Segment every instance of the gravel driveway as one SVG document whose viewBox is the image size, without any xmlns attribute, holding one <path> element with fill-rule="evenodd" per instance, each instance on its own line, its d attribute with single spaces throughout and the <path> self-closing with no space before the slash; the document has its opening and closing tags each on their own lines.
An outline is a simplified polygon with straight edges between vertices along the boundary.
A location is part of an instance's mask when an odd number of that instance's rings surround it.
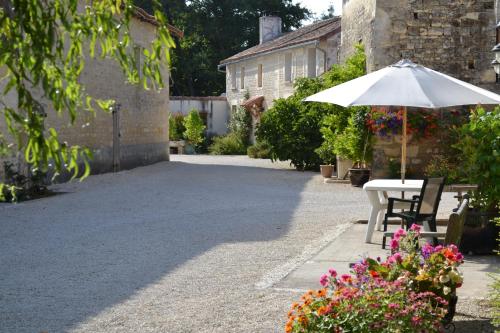
<svg viewBox="0 0 500 333">
<path fill-rule="evenodd" d="M 362 190 L 343 184 L 324 185 L 316 173 L 291 171 L 285 165 L 239 157 L 173 156 L 172 161 L 118 173 L 93 176 L 83 182 L 66 183 L 55 187 L 64 194 L 16 205 L 0 204 L 0 332 L 281 332 L 288 307 L 301 293 L 291 290 L 278 290 L 269 287 L 343 229 L 343 225 L 367 217 L 368 202 Z"/>
</svg>

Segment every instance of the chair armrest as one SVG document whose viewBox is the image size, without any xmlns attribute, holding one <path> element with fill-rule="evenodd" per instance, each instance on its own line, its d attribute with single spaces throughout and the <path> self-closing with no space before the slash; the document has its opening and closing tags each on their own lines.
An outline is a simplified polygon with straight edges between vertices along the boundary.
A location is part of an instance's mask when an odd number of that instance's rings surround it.
<svg viewBox="0 0 500 333">
<path fill-rule="evenodd" d="M 404 202 L 409 203 L 411 204 L 410 209 L 410 211 L 413 211 L 413 208 L 416 203 L 418 203 L 418 200 L 407 199 L 403 199 L 399 198 L 389 197 L 388 200 L 388 204 L 387 211 L 390 215 L 393 212 L 394 202 Z"/>
</svg>

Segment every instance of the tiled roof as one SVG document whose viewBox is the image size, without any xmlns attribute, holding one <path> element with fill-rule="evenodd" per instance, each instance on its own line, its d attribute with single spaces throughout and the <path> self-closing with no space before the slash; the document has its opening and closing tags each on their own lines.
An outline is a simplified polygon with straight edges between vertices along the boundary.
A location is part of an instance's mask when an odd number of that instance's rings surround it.
<svg viewBox="0 0 500 333">
<path fill-rule="evenodd" d="M 237 61 L 252 56 L 277 50 L 283 48 L 317 40 L 330 34 L 340 32 L 341 24 L 340 16 L 333 18 L 317 22 L 312 24 L 284 34 L 270 41 L 252 47 L 221 61 L 220 64 L 225 64 Z"/>
<path fill-rule="evenodd" d="M 139 7 L 135 6 L 134 5 L 134 10 L 133 15 L 140 20 L 149 23 L 153 25 L 158 26 L 158 22 L 156 21 L 155 17 L 149 14 L 143 9 Z M 184 35 L 183 31 L 176 27 L 167 23 L 167 26 L 169 31 L 171 35 L 174 35 L 182 39 Z"/>
</svg>

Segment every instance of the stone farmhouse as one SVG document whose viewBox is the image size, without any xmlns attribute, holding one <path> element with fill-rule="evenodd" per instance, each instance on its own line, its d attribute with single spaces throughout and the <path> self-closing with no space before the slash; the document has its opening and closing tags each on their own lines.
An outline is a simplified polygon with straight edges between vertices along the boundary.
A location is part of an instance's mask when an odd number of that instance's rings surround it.
<svg viewBox="0 0 500 333">
<path fill-rule="evenodd" d="M 287 33 L 282 33 L 282 19 L 274 16 L 266 16 L 259 19 L 259 36 L 260 44 L 250 48 L 221 61 L 219 67 L 226 69 L 226 94 L 227 100 L 232 110 L 242 105 L 252 112 L 254 125 L 258 122 L 260 113 L 272 106 L 273 101 L 278 98 L 285 98 L 293 94 L 293 83 L 295 79 L 302 77 L 315 77 L 320 75 L 338 61 L 339 57 L 340 35 L 340 18 L 334 18 L 318 22 Z"/>
<path fill-rule="evenodd" d="M 94 157 L 91 163 L 92 173 L 99 173 L 131 168 L 169 159 L 168 119 L 169 107 L 169 93 L 168 84 L 161 92 L 151 91 L 144 91 L 140 85 L 132 85 L 125 83 L 126 79 L 118 65 L 110 60 L 96 59 L 87 59 L 85 68 L 81 76 L 81 80 L 85 87 L 86 91 L 96 98 L 111 98 L 117 101 L 117 106 L 112 113 L 96 112 L 95 116 L 89 113 L 81 112 L 78 116 L 75 124 L 71 126 L 67 115 L 59 116 L 47 109 L 46 128 L 54 127 L 58 132 L 60 139 L 71 145 L 78 145 L 90 148 L 93 152 Z M 130 23 L 130 31 L 135 44 L 134 52 L 137 61 L 141 61 L 142 49 L 147 48 L 154 37 L 157 24 L 153 16 L 148 15 L 144 10 L 136 7 L 135 14 Z M 16 94 L 12 93 L 5 98 L 8 104 L 15 106 L 17 99 Z M 183 32 L 172 26 L 168 26 L 172 35 L 182 37 Z M 165 67 L 162 74 L 165 82 L 169 82 L 169 70 Z M 0 125 L 0 133 L 7 133 L 6 124 L 2 121 Z"/>
<path fill-rule="evenodd" d="M 293 91 L 293 79 L 300 77 L 311 77 L 320 75 L 337 61 L 341 63 L 353 53 L 356 43 L 362 43 L 365 47 L 367 58 L 367 71 L 371 72 L 392 64 L 403 58 L 408 58 L 415 62 L 495 92 L 500 93 L 499 77 L 495 73 L 491 65 L 494 55 L 490 50 L 500 42 L 500 25 L 496 28 L 500 0 L 343 0 L 342 17 L 318 22 L 286 34 L 281 34 L 279 17 L 262 17 L 260 23 L 260 44 L 222 61 L 220 65 L 226 68 L 226 92 L 228 101 L 233 108 L 242 103 L 248 108 L 257 107 L 259 111 L 269 108 L 275 98 L 290 96 Z M 409 158 L 407 162 L 409 169 L 419 174 L 432 156 L 440 154 L 439 145 L 446 133 L 439 133 L 435 138 L 408 143 Z M 375 144 L 372 172 L 375 177 L 387 176 L 388 160 L 396 160 L 400 153 L 400 142 L 377 140 Z M 450 110 L 437 110 L 437 114 L 442 118 Z M 461 112 L 469 110 L 460 107 Z M 245 94 L 250 98 L 245 102 Z"/>
</svg>

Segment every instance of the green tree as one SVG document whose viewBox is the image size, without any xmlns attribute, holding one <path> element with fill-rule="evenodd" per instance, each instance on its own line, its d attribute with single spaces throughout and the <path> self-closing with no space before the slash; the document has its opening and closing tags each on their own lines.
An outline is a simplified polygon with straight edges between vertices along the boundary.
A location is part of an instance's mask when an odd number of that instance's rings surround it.
<svg viewBox="0 0 500 333">
<path fill-rule="evenodd" d="M 299 4 L 294 4 L 292 0 L 195 0 L 191 1 L 177 0 L 163 0 L 166 16 L 172 24 L 184 31 L 184 38 L 178 40 L 179 47 L 172 51 L 172 85 L 171 90 L 173 95 L 202 96 L 219 95 L 225 91 L 225 74 L 216 69 L 220 61 L 255 45 L 259 44 L 259 16 L 272 14 L 282 17 L 284 33 L 300 26 L 303 20 L 309 18 L 310 12 Z M 136 0 L 137 4 L 148 8 L 148 0 Z"/>
<path fill-rule="evenodd" d="M 184 136 L 188 142 L 194 145 L 197 145 L 204 141 L 203 134 L 206 127 L 204 124 L 202 119 L 199 114 L 197 110 L 193 109 L 189 113 L 184 119 L 183 123 L 185 128 Z"/>
<path fill-rule="evenodd" d="M 85 57 L 113 59 L 119 64 L 128 82 L 135 84 L 140 83 L 147 89 L 162 89 L 164 82 L 159 69 L 169 62 L 169 50 L 174 44 L 169 34 L 164 15 L 157 0 L 152 1 L 154 17 L 158 23 L 156 38 L 151 42 L 150 48 L 144 50 L 142 68 L 143 78 L 139 78 L 138 65 L 133 54 L 133 43 L 129 30 L 129 25 L 135 10 L 131 0 L 106 0 L 94 1 L 60 0 L 34 1 L 30 0 L 0 0 L 0 68 L 5 85 L 0 94 L 0 109 L 8 129 L 8 135 L 13 138 L 17 149 L 23 152 L 27 163 L 33 167 L 44 171 L 48 169 L 49 163 L 53 163 L 56 171 L 69 170 L 75 176 L 80 175 L 79 164 L 85 163 L 84 178 L 89 172 L 88 160 L 91 156 L 90 150 L 77 146 L 70 146 L 60 141 L 54 128 L 44 129 L 44 117 L 49 111 L 69 115 L 72 124 L 80 112 L 95 112 L 96 108 L 109 112 L 115 104 L 113 100 L 96 99 L 89 95 L 81 84 L 79 78 L 85 66 Z M 13 91 L 17 95 L 16 105 L 9 105 L 5 96 Z M 7 133 L 0 133 L 2 144 L 0 149 L 5 153 L 8 143 Z M 79 8 L 78 3 L 85 3 L 85 8 Z"/>
<path fill-rule="evenodd" d="M 320 20 L 324 20 L 328 19 L 333 18 L 336 16 L 335 13 L 335 8 L 333 4 L 334 3 L 330 3 L 329 7 L 328 7 L 326 12 L 322 13 L 320 17 Z"/>
</svg>

